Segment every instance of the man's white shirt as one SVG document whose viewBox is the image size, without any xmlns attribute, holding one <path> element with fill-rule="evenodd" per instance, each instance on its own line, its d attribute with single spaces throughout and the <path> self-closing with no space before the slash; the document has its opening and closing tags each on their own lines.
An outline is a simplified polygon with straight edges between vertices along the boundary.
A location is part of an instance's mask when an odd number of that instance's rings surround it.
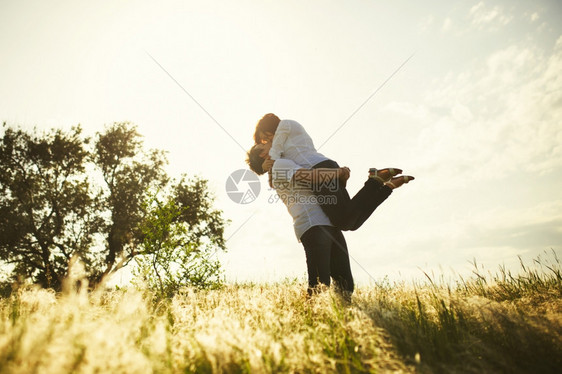
<svg viewBox="0 0 562 374">
<path fill-rule="evenodd" d="M 309 188 L 304 188 L 294 183 L 293 177 L 298 170 L 304 168 L 291 160 L 282 158 L 275 161 L 272 168 L 272 181 L 277 193 L 287 208 L 290 214 L 293 218 L 293 223 L 295 234 L 299 242 L 302 235 L 309 229 L 314 226 L 322 225 L 333 226 L 321 207 L 316 202 L 316 197 Z"/>
</svg>

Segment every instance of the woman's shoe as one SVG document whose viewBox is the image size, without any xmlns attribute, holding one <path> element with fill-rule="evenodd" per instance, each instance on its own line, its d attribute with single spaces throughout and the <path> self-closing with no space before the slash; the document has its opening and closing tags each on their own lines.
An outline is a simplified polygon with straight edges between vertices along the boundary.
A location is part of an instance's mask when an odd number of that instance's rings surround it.
<svg viewBox="0 0 562 374">
<path fill-rule="evenodd" d="M 388 168 L 382 169 L 370 168 L 369 171 L 369 177 L 374 179 L 382 183 L 385 183 L 390 181 L 392 177 L 402 173 L 402 170 L 397 168 Z"/>
<path fill-rule="evenodd" d="M 399 176 L 393 178 L 389 181 L 384 184 L 386 185 L 393 189 L 397 188 L 415 179 L 413 176 Z"/>
</svg>

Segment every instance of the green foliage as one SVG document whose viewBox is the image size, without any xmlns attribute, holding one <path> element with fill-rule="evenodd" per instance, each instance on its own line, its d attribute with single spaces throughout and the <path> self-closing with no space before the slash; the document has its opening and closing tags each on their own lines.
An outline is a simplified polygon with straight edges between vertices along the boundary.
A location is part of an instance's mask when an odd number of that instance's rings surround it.
<svg viewBox="0 0 562 374">
<path fill-rule="evenodd" d="M 80 125 L 67 132 L 57 129 L 39 133 L 3 126 L 4 133 L 0 141 L 0 267 L 5 276 L 1 281 L 0 291 L 5 294 L 11 289 L 9 283 L 25 281 L 61 291 L 71 258 L 78 256 L 85 266 L 89 284 L 95 287 L 105 278 L 129 263 L 140 253 L 145 253 L 151 239 L 144 237 L 149 233 L 145 219 L 150 208 L 151 197 L 148 191 L 161 189 L 170 191 L 167 197 L 179 209 L 173 225 L 185 228 L 174 235 L 183 235 L 181 245 L 175 248 L 184 255 L 173 259 L 183 265 L 186 274 L 189 260 L 199 261 L 206 265 L 189 268 L 191 282 L 204 284 L 219 263 L 203 260 L 208 244 L 216 250 L 224 250 L 224 223 L 222 212 L 212 209 L 213 200 L 208 191 L 205 180 L 197 179 L 188 183 L 183 179 L 173 185 L 164 169 L 167 162 L 163 151 L 144 149 L 142 139 L 135 126 L 129 123 L 115 123 L 96 135 L 95 141 L 82 137 Z M 201 279 L 197 282 L 196 271 L 202 271 Z M 165 249 L 171 251 L 170 243 Z"/>
<path fill-rule="evenodd" d="M 137 265 L 133 270 L 137 285 L 147 286 L 158 298 L 171 297 L 183 287 L 190 286 L 200 289 L 213 288 L 218 288 L 222 283 L 220 263 L 212 258 L 216 251 L 223 248 L 222 235 L 210 235 L 208 230 L 199 230 L 199 228 L 208 226 L 204 217 L 188 220 L 186 216 L 197 216 L 197 210 L 200 210 L 203 215 L 213 216 L 213 212 L 208 211 L 206 206 L 199 205 L 198 209 L 193 209 L 187 206 L 181 208 L 173 198 L 163 202 L 154 197 L 145 208 L 146 217 L 140 226 L 143 237 L 140 253 L 135 259 Z M 198 180 L 189 185 L 182 185 L 187 193 L 190 187 L 198 186 Z M 195 195 L 199 195 L 197 191 L 192 191 Z"/>
<path fill-rule="evenodd" d="M 109 218 L 101 231 L 102 235 L 106 238 L 106 246 L 104 252 L 104 257 L 100 260 L 97 273 L 92 275 L 94 283 L 100 282 L 103 277 L 116 271 L 130 262 L 138 252 L 137 247 L 143 242 L 143 235 L 140 229 L 140 225 L 145 215 L 145 207 L 150 198 L 148 191 L 155 188 L 160 188 L 166 185 L 170 180 L 163 169 L 167 161 L 162 151 L 152 150 L 148 151 L 144 150 L 141 138 L 134 125 L 127 123 L 115 123 L 105 129 L 105 133 L 98 133 L 93 154 L 93 158 L 96 168 L 100 171 L 105 183 L 102 189 L 103 202 L 102 209 Z"/>
<path fill-rule="evenodd" d="M 85 146 L 89 140 L 81 138 L 81 127 L 75 127 L 70 131 L 54 130 L 40 135 L 32 134 L 10 128 L 4 124 L 4 134 L 0 144 L 0 258 L 4 263 L 13 265 L 12 279 L 21 277 L 46 287 L 60 288 L 62 278 L 65 276 L 68 262 L 74 254 L 79 254 L 89 264 L 92 260 L 89 250 L 93 242 L 93 234 L 100 229 L 102 221 L 97 212 L 97 197 L 91 193 L 91 183 L 84 172 L 88 155 Z"/>
</svg>

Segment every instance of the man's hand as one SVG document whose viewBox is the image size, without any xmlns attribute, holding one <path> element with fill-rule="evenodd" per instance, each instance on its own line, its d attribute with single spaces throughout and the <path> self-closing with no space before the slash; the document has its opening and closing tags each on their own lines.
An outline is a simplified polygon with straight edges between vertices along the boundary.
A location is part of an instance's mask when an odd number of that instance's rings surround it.
<svg viewBox="0 0 562 374">
<path fill-rule="evenodd" d="M 300 169 L 294 174 L 294 178 L 300 182 L 311 184 L 319 183 L 323 183 L 329 180 L 331 181 L 335 179 L 341 180 L 344 184 L 349 179 L 350 175 L 350 170 L 348 167 L 336 168 L 338 169 L 332 168 L 304 169 Z"/>
<path fill-rule="evenodd" d="M 276 160 L 268 159 L 264 161 L 262 165 L 262 169 L 266 172 L 269 172 L 271 169 L 275 161 Z"/>
<path fill-rule="evenodd" d="M 347 181 L 350 177 L 350 169 L 347 167 L 342 167 L 338 169 L 338 178 L 342 180 L 343 181 Z"/>
</svg>

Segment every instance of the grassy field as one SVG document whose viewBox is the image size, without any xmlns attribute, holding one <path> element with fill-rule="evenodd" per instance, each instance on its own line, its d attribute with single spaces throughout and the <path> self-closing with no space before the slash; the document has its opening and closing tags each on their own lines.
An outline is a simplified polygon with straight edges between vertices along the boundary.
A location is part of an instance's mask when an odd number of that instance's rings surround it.
<svg viewBox="0 0 562 374">
<path fill-rule="evenodd" d="M 87 292 L 73 291 L 71 278 L 67 292 L 60 294 L 28 287 L 15 292 L 10 298 L 0 299 L 0 373 L 269 373 L 287 372 L 302 373 L 410 372 L 433 373 L 559 373 L 562 366 L 562 276 L 560 264 L 553 251 L 549 260 L 538 259 L 528 265 L 522 264 L 520 274 L 512 274 L 501 268 L 494 274 L 476 274 L 470 279 L 460 279 L 454 284 L 442 284 L 429 278 L 422 284 L 394 284 L 383 282 L 356 290 L 351 304 L 344 303 L 330 290 L 308 300 L 303 282 L 289 281 L 276 284 L 237 284 L 210 291 L 196 291 L 188 289 L 171 299 L 157 301 L 147 292 L 124 290 Z"/>
</svg>

